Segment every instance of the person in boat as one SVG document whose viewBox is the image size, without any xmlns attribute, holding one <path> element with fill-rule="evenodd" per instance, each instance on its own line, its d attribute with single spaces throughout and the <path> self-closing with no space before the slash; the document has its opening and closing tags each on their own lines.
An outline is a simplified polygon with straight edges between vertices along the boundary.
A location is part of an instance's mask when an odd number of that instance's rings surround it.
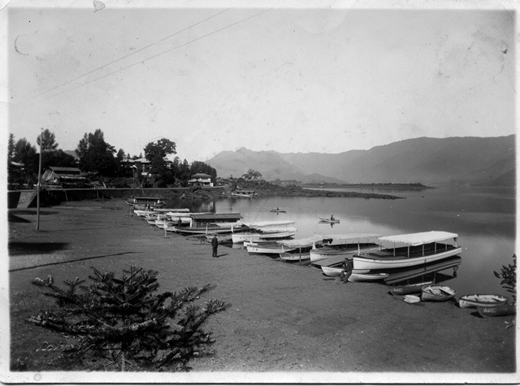
<svg viewBox="0 0 520 386">
<path fill-rule="evenodd" d="M 345 258 L 343 265 L 343 270 L 341 274 L 341 279 L 344 283 L 348 283 L 348 280 L 352 273 L 353 267 L 353 263 L 351 259 Z"/>
<path fill-rule="evenodd" d="M 218 258 L 218 252 L 217 254 L 218 248 L 218 239 L 216 233 L 211 240 L 212 250 L 213 252 L 212 257 L 217 258 Z"/>
<path fill-rule="evenodd" d="M 332 214 L 330 220 L 333 221 L 335 220 L 333 215 Z"/>
</svg>

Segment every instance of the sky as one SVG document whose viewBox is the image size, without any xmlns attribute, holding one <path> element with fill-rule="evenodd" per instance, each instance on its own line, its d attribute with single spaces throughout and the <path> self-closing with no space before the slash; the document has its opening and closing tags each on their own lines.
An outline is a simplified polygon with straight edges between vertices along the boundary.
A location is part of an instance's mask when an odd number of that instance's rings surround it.
<svg viewBox="0 0 520 386">
<path fill-rule="evenodd" d="M 2 83 L 8 103 L 8 132 L 35 144 L 42 127 L 54 133 L 60 149 L 75 150 L 83 135 L 101 128 L 108 143 L 130 155 L 139 155 L 147 144 L 165 137 L 177 144 L 177 156 L 190 162 L 207 160 L 220 152 L 244 147 L 258 151 L 339 153 L 355 149 L 365 149 L 416 137 L 501 136 L 516 133 L 516 85 L 515 8 L 508 1 L 470 2 L 388 2 L 350 1 L 303 1 L 298 3 L 285 1 L 227 2 L 176 1 L 154 2 L 106 0 L 98 11 L 90 1 L 38 2 L 38 9 L 25 0 L 13 0 L 1 10 L 8 22 L 6 43 L 7 83 Z"/>
</svg>

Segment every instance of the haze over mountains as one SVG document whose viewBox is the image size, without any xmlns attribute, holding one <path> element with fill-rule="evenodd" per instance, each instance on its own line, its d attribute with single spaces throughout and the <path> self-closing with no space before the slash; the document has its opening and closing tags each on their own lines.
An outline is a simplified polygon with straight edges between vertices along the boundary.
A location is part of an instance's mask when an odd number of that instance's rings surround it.
<svg viewBox="0 0 520 386">
<path fill-rule="evenodd" d="M 243 148 L 236 151 L 223 151 L 205 162 L 217 169 L 218 176 L 226 178 L 230 176 L 239 177 L 249 169 L 259 170 L 265 180 L 296 180 L 306 183 L 420 183 L 432 185 L 439 184 L 468 184 L 514 186 L 516 177 L 515 134 L 504 137 L 481 138 L 477 137 L 454 137 L 441 139 L 424 137 L 405 140 L 365 150 L 352 150 L 337 154 L 317 153 L 280 153 L 272 151 L 253 151 Z"/>
</svg>

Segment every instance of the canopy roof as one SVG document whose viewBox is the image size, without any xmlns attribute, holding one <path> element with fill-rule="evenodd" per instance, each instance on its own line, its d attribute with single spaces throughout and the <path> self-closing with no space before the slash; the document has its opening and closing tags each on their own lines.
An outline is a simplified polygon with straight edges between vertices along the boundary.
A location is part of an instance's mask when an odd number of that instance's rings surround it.
<svg viewBox="0 0 520 386">
<path fill-rule="evenodd" d="M 245 225 L 251 228 L 257 228 L 268 227 L 277 226 L 290 225 L 295 223 L 295 221 L 291 220 L 277 220 L 275 221 L 267 221 L 247 222 L 241 222 Z"/>
<path fill-rule="evenodd" d="M 206 220 L 206 221 L 225 220 L 240 220 L 242 217 L 240 213 L 222 213 L 220 214 L 192 214 L 190 217 L 195 220 L 200 222 Z"/>
<path fill-rule="evenodd" d="M 385 242 L 400 243 L 409 245 L 414 246 L 431 243 L 439 241 L 444 241 L 457 238 L 459 234 L 441 231 L 431 231 L 429 232 L 424 232 L 391 236 L 384 236 L 379 238 L 380 241 Z"/>
<path fill-rule="evenodd" d="M 322 235 L 323 239 L 331 239 L 337 242 L 341 242 L 345 243 L 361 241 L 373 238 L 373 239 L 378 238 L 382 235 L 378 234 L 364 233 L 354 233 L 352 234 L 340 234 Z"/>
<path fill-rule="evenodd" d="M 301 247 L 306 247 L 311 246 L 316 242 L 321 241 L 323 240 L 323 236 L 319 235 L 315 235 L 308 237 L 299 239 L 287 240 L 280 241 L 277 243 L 287 246 L 296 248 Z"/>
</svg>

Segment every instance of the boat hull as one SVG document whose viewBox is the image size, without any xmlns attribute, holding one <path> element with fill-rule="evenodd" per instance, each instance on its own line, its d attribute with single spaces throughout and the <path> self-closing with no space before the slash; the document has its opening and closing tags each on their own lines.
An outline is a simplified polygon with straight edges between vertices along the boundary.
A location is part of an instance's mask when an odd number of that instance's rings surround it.
<svg viewBox="0 0 520 386">
<path fill-rule="evenodd" d="M 438 302 L 447 301 L 453 298 L 456 294 L 454 290 L 446 286 L 434 285 L 427 285 L 422 288 L 421 293 L 421 301 L 433 301 Z"/>
<path fill-rule="evenodd" d="M 478 311 L 481 316 L 485 318 L 488 317 L 504 316 L 515 315 L 516 313 L 516 306 L 514 305 L 498 305 L 500 306 L 490 307 L 478 307 Z"/>
<path fill-rule="evenodd" d="M 461 254 L 463 248 L 457 247 L 447 251 L 415 258 L 410 258 L 406 257 L 402 258 L 397 257 L 378 257 L 358 256 L 354 256 L 353 260 L 354 262 L 354 268 L 359 269 L 368 269 L 372 270 L 379 269 L 391 269 L 407 267 L 418 265 L 426 264 L 451 257 Z"/>
<path fill-rule="evenodd" d="M 419 283 L 411 284 L 400 286 L 391 287 L 390 292 L 394 295 L 404 295 L 408 294 L 421 293 L 423 287 L 429 285 L 433 284 L 432 280 L 431 281 L 423 282 Z"/>
<path fill-rule="evenodd" d="M 388 277 L 388 273 L 378 273 L 374 274 L 366 273 L 367 274 L 361 273 L 353 273 L 349 276 L 348 281 L 351 282 L 358 282 L 375 281 L 382 280 L 387 277 Z"/>
<path fill-rule="evenodd" d="M 459 298 L 459 307 L 462 308 L 488 307 L 494 307 L 506 304 L 508 300 L 508 298 L 504 296 L 489 294 L 482 295 L 480 294 L 476 294 L 472 295 L 464 295 Z"/>
</svg>

